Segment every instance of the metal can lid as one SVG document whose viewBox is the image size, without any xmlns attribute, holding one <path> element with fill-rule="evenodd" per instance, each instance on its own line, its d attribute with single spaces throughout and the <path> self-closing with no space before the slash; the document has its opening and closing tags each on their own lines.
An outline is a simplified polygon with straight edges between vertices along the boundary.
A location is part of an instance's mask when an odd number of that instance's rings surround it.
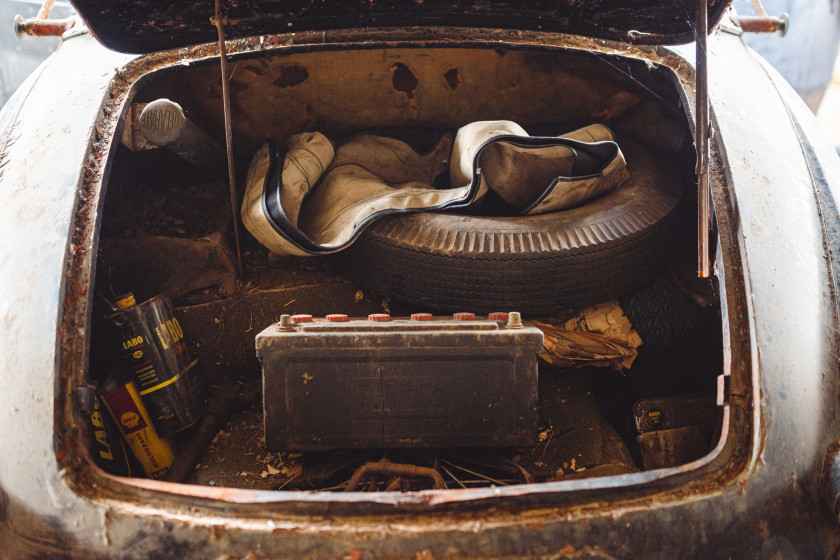
<svg viewBox="0 0 840 560">
<path fill-rule="evenodd" d="M 391 316 L 388 314 L 378 313 L 368 315 L 368 320 L 372 321 L 381 322 L 386 322 L 391 320 Z"/>
<path fill-rule="evenodd" d="M 349 321 L 348 315 L 344 314 L 330 314 L 325 317 L 328 322 L 345 322 Z"/>
<path fill-rule="evenodd" d="M 291 316 L 292 322 L 297 323 L 308 323 L 313 322 L 313 316 L 308 314 L 297 314 Z"/>
<path fill-rule="evenodd" d="M 453 314 L 453 319 L 458 320 L 473 320 L 475 319 L 475 315 L 474 313 L 466 312 L 459 312 Z"/>
<path fill-rule="evenodd" d="M 411 314 L 410 318 L 413 320 L 422 321 L 428 321 L 433 320 L 434 316 L 430 313 L 413 313 L 415 314 Z"/>
<path fill-rule="evenodd" d="M 493 320 L 507 320 L 509 316 L 509 312 L 492 312 L 488 314 L 488 319 Z"/>
</svg>

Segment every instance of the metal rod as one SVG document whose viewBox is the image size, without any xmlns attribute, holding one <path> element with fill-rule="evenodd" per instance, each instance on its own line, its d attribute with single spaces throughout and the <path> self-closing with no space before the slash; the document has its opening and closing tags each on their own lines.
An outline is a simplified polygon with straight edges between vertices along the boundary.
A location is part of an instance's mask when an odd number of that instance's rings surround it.
<svg viewBox="0 0 840 560">
<path fill-rule="evenodd" d="M 378 462 L 367 462 L 356 470 L 344 490 L 346 492 L 351 492 L 355 491 L 363 479 L 370 475 L 384 475 L 415 478 L 428 478 L 432 480 L 434 489 L 445 489 L 446 485 L 442 477 L 438 472 L 431 468 L 412 465 L 391 463 L 386 458 Z"/>
<path fill-rule="evenodd" d="M 767 13 L 762 4 L 761 0 L 752 0 L 752 4 L 757 16 L 762 17 L 767 17 Z"/>
<path fill-rule="evenodd" d="M 54 0 L 44 0 L 44 1 L 37 14 L 35 19 L 48 19 L 54 6 Z"/>
<path fill-rule="evenodd" d="M 230 96 L 228 84 L 227 59 L 224 30 L 222 21 L 220 0 L 215 0 L 215 24 L 217 28 L 219 40 L 219 49 L 221 68 L 221 77 L 226 143 L 228 173 L 235 241 L 238 273 L 242 278 L 242 269 L 238 212 L 238 200 L 236 189 L 232 143 L 232 124 L 231 119 Z"/>
<path fill-rule="evenodd" d="M 698 220 L 698 277 L 707 278 L 711 275 L 710 256 L 710 208 L 709 185 L 709 107 L 708 92 L 707 47 L 708 25 L 707 0 L 696 0 L 696 113 L 695 142 L 697 154 Z"/>
</svg>

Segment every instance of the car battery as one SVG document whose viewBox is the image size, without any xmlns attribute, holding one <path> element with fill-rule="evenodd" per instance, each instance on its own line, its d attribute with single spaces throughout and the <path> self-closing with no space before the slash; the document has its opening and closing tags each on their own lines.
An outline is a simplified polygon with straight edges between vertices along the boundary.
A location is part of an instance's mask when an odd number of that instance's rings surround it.
<svg viewBox="0 0 840 560">
<path fill-rule="evenodd" d="M 537 435 L 537 357 L 544 345 L 541 330 L 521 320 L 518 313 L 492 314 L 484 319 L 463 313 L 448 317 L 419 314 L 399 319 L 383 314 L 353 319 L 341 314 L 316 319 L 308 315 L 286 316 L 257 335 L 256 348 L 263 367 L 265 442 L 268 450 L 319 450 L 365 448 L 521 447 L 534 446 Z"/>
</svg>

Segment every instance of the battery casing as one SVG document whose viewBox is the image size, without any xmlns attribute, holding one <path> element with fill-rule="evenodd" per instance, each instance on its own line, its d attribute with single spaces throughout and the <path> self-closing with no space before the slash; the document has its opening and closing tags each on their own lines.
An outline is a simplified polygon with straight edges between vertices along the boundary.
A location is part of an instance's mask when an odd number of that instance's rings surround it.
<svg viewBox="0 0 840 560">
<path fill-rule="evenodd" d="M 532 446 L 537 434 L 537 355 L 542 351 L 543 333 L 526 322 L 522 328 L 506 328 L 504 321 L 435 319 L 422 321 L 398 319 L 381 322 L 360 318 L 338 323 L 316 320 L 284 327 L 276 324 L 256 335 L 257 354 L 263 364 L 263 376 L 266 447 L 270 450 L 319 450 L 356 448 L 507 447 Z"/>
</svg>

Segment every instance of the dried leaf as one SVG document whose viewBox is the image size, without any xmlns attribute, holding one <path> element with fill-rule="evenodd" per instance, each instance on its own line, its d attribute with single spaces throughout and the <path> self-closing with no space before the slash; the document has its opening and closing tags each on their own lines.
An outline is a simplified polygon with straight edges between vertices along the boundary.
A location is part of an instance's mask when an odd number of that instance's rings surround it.
<svg viewBox="0 0 840 560">
<path fill-rule="evenodd" d="M 301 475 L 303 470 L 302 465 L 298 464 L 293 464 L 293 465 L 281 467 L 280 471 L 285 477 L 289 478 L 293 478 Z"/>
</svg>

